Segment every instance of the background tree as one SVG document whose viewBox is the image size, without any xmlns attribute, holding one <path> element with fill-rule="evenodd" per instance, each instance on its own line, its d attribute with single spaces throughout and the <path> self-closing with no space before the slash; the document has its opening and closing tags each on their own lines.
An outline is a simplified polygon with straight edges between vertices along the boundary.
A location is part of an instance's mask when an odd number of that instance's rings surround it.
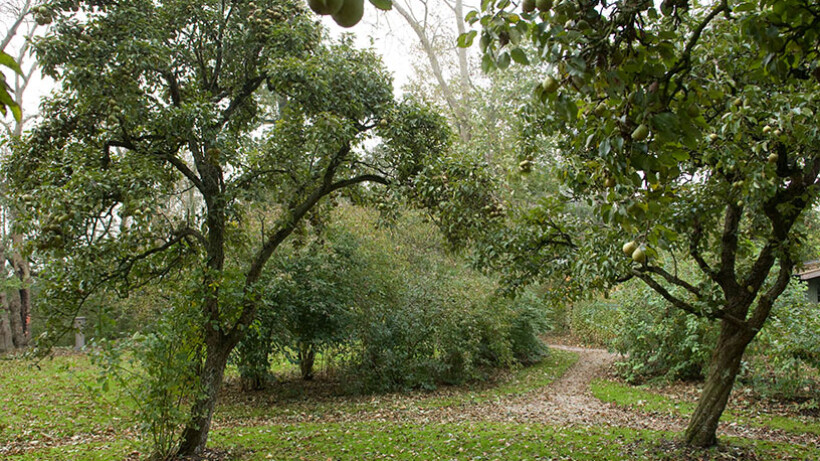
<svg viewBox="0 0 820 461">
<path fill-rule="evenodd" d="M 0 95 L 0 102 L 7 102 L 10 97 L 14 116 L 13 120 L 2 122 L 6 130 L 3 145 L 3 156 L 7 155 L 10 144 L 20 137 L 26 126 L 35 116 L 26 114 L 24 105 L 26 92 L 38 68 L 37 60 L 31 58 L 31 40 L 40 26 L 46 23 L 46 15 L 40 13 L 39 8 L 35 13 L 32 0 L 5 3 L 0 10 L 3 20 L 8 26 L 0 44 L 0 50 L 16 49 L 15 56 L 0 57 L 0 61 L 15 71 L 10 84 L 4 81 L 4 85 L 0 85 L 0 93 L 5 91 L 7 96 Z M 17 208 L 23 205 L 4 200 L 3 207 L 4 221 L 3 240 L 0 244 L 4 246 L 6 239 L 10 240 L 12 269 L 16 277 L 12 294 L 0 308 L 0 323 L 6 324 L 7 328 L 0 326 L 0 335 L 10 334 L 11 344 L 15 347 L 25 347 L 29 342 L 31 334 L 30 327 L 30 317 L 32 306 L 30 267 L 26 252 L 23 247 L 23 236 L 16 228 Z M 0 338 L 0 345 L 7 342 Z"/>
<path fill-rule="evenodd" d="M 801 219 L 817 198 L 820 154 L 817 149 L 818 47 L 818 6 L 797 1 L 726 1 L 704 7 L 686 2 L 664 1 L 657 10 L 651 2 L 562 1 L 558 2 L 523 2 L 521 12 L 514 4 L 485 2 L 483 14 L 469 13 L 470 20 L 481 23 L 481 45 L 489 68 L 506 66 L 514 55 L 528 54 L 523 44 L 530 41 L 548 64 L 549 75 L 534 89 L 533 100 L 544 103 L 544 128 L 565 133 L 558 145 L 566 163 L 562 173 L 571 201 L 593 205 L 596 225 L 557 221 L 572 205 L 550 201 L 519 235 L 521 244 L 508 246 L 513 258 L 556 262 L 545 270 L 523 271 L 525 276 L 552 271 L 575 280 L 594 279 L 604 285 L 631 277 L 637 277 L 679 309 L 720 322 L 720 330 L 706 383 L 686 433 L 686 442 L 700 446 L 714 445 L 717 423 L 730 395 L 746 347 L 765 324 L 775 300 L 783 292 L 802 255 Z M 687 258 L 703 273 L 702 283 L 678 273 L 676 260 Z M 628 265 L 620 253 L 622 248 L 635 263 Z"/>
<path fill-rule="evenodd" d="M 101 290 L 114 290 L 123 295 L 143 284 L 179 280 L 189 291 L 177 294 L 195 347 L 185 358 L 193 363 L 198 387 L 178 450 L 181 455 L 202 452 L 228 357 L 260 308 L 260 278 L 267 261 L 322 198 L 363 183 L 389 184 L 393 173 L 404 182 L 447 146 L 449 135 L 436 114 L 412 103 L 394 103 L 389 79 L 373 54 L 352 50 L 347 42 L 332 46 L 321 43 L 321 32 L 300 1 L 214 2 L 83 2 L 80 14 L 59 3 L 52 4 L 55 33 L 37 42 L 36 48 L 43 70 L 61 83 L 63 89 L 44 103 L 43 119 L 9 163 L 9 175 L 18 194 L 30 193 L 31 208 L 25 217 L 38 228 L 38 247 L 47 263 L 43 271 L 43 294 L 49 301 L 52 331 L 60 330 Z M 362 143 L 374 130 L 382 134 L 384 148 L 366 152 Z M 408 131 L 426 141 L 405 150 Z M 197 198 L 186 211 L 182 198 L 192 191 Z M 276 95 L 276 106 L 266 106 L 268 91 Z"/>
</svg>

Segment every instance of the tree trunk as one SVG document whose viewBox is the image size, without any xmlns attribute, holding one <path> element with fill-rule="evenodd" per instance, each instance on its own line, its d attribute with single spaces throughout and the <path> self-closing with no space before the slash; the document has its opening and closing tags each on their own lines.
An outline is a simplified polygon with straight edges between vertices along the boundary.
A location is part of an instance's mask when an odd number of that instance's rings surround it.
<svg viewBox="0 0 820 461">
<path fill-rule="evenodd" d="M 206 445 L 213 414 L 222 382 L 228 358 L 233 346 L 223 341 L 214 341 L 214 345 L 207 346 L 207 356 L 199 375 L 202 394 L 193 404 L 190 418 L 182 435 L 178 454 L 188 456 L 201 454 Z M 215 332 L 211 334 L 220 334 Z"/>
<path fill-rule="evenodd" d="M 14 349 L 12 330 L 10 320 L 10 309 L 5 291 L 0 288 L 0 353 L 9 352 Z M 5 256 L 4 247 L 0 239 L 0 264 L 0 268 L 4 268 Z M 5 271 L 0 271 L 3 275 Z"/>
<path fill-rule="evenodd" d="M 23 327 L 23 318 L 21 314 L 21 306 L 18 294 L 16 291 L 12 291 L 10 295 L 6 294 L 10 324 L 14 346 L 17 348 L 26 348 L 27 342 Z"/>
<path fill-rule="evenodd" d="M 717 443 L 716 432 L 720 418 L 726 406 L 737 375 L 739 371 L 742 357 L 747 346 L 754 337 L 754 333 L 743 329 L 732 323 L 724 320 L 721 325 L 721 332 L 710 365 L 710 370 L 697 406 L 691 418 L 685 434 L 685 440 L 687 444 L 698 447 L 710 447 Z"/>
<path fill-rule="evenodd" d="M 303 380 L 312 380 L 314 376 L 313 369 L 315 358 L 315 351 L 311 344 L 305 343 L 300 343 L 299 348 L 299 358 L 301 375 Z"/>
<path fill-rule="evenodd" d="M 6 295 L 4 292 L 0 291 L 0 354 L 13 351 L 14 347 L 10 322 L 10 318 Z"/>
<path fill-rule="evenodd" d="M 30 276 L 30 267 L 27 260 L 22 255 L 21 250 L 23 243 L 23 236 L 18 233 L 12 233 L 11 237 L 13 245 L 12 259 L 14 270 L 21 283 L 20 289 L 18 290 L 20 303 L 20 314 L 22 331 L 22 335 L 21 339 L 22 345 L 17 347 L 26 347 L 30 341 L 31 336 L 30 325 L 31 303 L 31 292 L 30 287 L 31 283 Z"/>
</svg>

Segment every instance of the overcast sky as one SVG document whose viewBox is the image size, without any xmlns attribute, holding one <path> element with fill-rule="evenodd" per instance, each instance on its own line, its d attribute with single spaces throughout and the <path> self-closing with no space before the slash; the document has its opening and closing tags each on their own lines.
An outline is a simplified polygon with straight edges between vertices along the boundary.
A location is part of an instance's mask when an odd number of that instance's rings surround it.
<svg viewBox="0 0 820 461">
<path fill-rule="evenodd" d="M 386 66 L 394 74 L 394 85 L 397 95 L 401 93 L 401 88 L 410 80 L 413 70 L 412 64 L 414 50 L 417 46 L 417 39 L 414 33 L 401 17 L 395 12 L 386 13 L 379 11 L 367 2 L 365 6 L 365 17 L 361 23 L 349 30 L 336 25 L 330 17 L 322 17 L 322 22 L 334 37 L 338 37 L 341 33 L 353 33 L 356 37 L 356 43 L 360 48 L 372 47 L 382 55 Z M 30 85 L 25 95 L 24 108 L 28 114 L 36 112 L 41 97 L 49 93 L 54 87 L 54 82 L 41 79 L 38 74 Z M 19 48 L 21 42 L 17 40 L 8 47 L 7 51 L 12 52 Z M 469 6 L 464 13 L 470 11 Z M 9 74 L 7 78 L 13 77 Z M 3 27 L 4 32 L 7 27 Z"/>
</svg>

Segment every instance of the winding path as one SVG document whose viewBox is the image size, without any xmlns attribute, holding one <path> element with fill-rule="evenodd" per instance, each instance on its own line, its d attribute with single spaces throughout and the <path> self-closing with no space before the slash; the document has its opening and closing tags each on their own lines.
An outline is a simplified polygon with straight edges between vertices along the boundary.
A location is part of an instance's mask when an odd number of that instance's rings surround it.
<svg viewBox="0 0 820 461">
<path fill-rule="evenodd" d="M 512 421 L 522 423 L 541 423 L 560 426 L 611 426 L 679 432 L 685 429 L 688 419 L 675 414 L 640 411 L 603 402 L 592 395 L 590 384 L 593 379 L 605 377 L 607 369 L 619 357 L 605 350 L 558 345 L 550 345 L 554 349 L 571 351 L 580 354 L 578 361 L 560 378 L 548 386 L 521 396 L 515 396 L 464 408 L 460 407 L 441 420 L 448 421 L 469 419 L 496 421 Z M 754 427 L 731 423 L 721 423 L 717 436 L 733 436 L 780 442 L 798 443 L 810 446 L 820 446 L 820 435 L 807 433 L 798 434 L 765 427 Z"/>
</svg>

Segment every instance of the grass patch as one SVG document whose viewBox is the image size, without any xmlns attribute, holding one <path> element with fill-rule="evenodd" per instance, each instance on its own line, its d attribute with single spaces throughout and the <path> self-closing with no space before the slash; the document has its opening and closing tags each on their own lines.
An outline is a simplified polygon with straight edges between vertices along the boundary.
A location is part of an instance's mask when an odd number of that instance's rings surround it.
<svg viewBox="0 0 820 461">
<path fill-rule="evenodd" d="M 533 366 L 520 368 L 512 372 L 508 378 L 491 387 L 461 393 L 453 396 L 439 397 L 433 397 L 424 401 L 420 406 L 424 408 L 440 407 L 482 402 L 500 397 L 525 394 L 549 385 L 557 379 L 564 375 L 569 368 L 577 362 L 579 355 L 573 352 L 555 349 L 551 349 L 548 357 Z"/>
<path fill-rule="evenodd" d="M 780 459 L 815 459 L 819 452 L 815 449 L 786 444 L 737 440 L 731 440 L 719 448 L 693 453 L 698 458 L 689 458 L 691 451 L 670 442 L 676 434 L 651 431 L 641 431 L 610 427 L 581 427 L 567 428 L 509 423 L 463 423 L 428 425 L 384 423 L 322 424 L 306 424 L 258 427 L 216 432 L 213 438 L 215 444 L 235 451 L 243 449 L 251 451 L 240 459 L 251 460 L 282 459 L 427 459 L 431 460 L 446 459 L 483 460 L 496 459 L 567 459 L 580 460 L 665 459 L 727 459 L 725 455 L 730 452 L 743 459 L 771 460 Z"/>
<path fill-rule="evenodd" d="M 36 363 L 22 358 L 1 359 L 0 365 L 0 446 L 18 440 L 58 439 L 82 433 L 100 433 L 123 430 L 127 424 L 127 417 L 130 412 L 125 399 L 121 398 L 115 388 L 103 391 L 97 383 L 97 372 L 86 357 L 81 355 L 61 355 Z"/>
<path fill-rule="evenodd" d="M 622 383 L 606 380 L 596 380 L 591 383 L 591 390 L 594 396 L 602 401 L 642 411 L 664 413 L 684 417 L 690 417 L 695 408 L 695 402 L 678 400 L 655 392 L 648 386 L 632 386 Z M 793 416 L 770 415 L 757 413 L 753 415 L 737 410 L 726 410 L 720 420 L 751 426 L 766 427 L 799 434 L 808 433 L 820 435 L 820 421 L 810 418 Z"/>
</svg>

